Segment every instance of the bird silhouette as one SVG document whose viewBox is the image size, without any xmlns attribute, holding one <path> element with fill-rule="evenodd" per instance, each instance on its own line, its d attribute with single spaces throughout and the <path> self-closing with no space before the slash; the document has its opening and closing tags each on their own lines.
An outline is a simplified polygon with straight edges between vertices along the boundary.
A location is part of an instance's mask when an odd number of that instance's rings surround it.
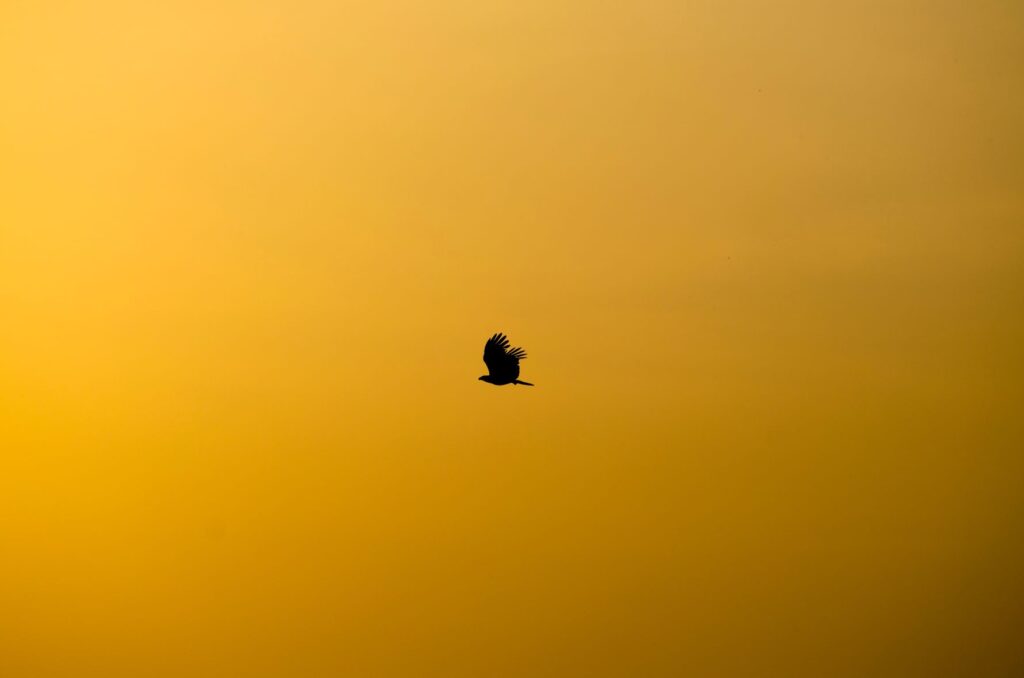
<svg viewBox="0 0 1024 678">
<path fill-rule="evenodd" d="M 533 386 L 531 382 L 519 381 L 518 377 L 520 372 L 519 361 L 526 358 L 526 352 L 520 347 L 511 348 L 508 338 L 503 333 L 497 333 L 486 342 L 483 357 L 485 363 L 489 371 L 488 375 L 480 376 L 479 380 L 496 385 L 517 384 Z"/>
</svg>

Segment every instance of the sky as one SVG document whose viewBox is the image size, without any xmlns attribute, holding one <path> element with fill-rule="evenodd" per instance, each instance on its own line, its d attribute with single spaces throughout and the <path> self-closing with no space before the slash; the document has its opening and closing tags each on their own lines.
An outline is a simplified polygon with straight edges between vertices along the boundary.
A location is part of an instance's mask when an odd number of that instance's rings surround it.
<svg viewBox="0 0 1024 678">
<path fill-rule="evenodd" d="M 1007 676 L 1024 670 L 1019 630 L 1024 622 L 1024 350 L 1024 5 L 1015 2 L 730 0 L 339 2 L 3 1 L 0 5 L 0 671 L 5 678 L 260 677 Z M 484 340 L 499 330 L 528 352 L 521 374 L 535 388 L 482 384 Z"/>
</svg>

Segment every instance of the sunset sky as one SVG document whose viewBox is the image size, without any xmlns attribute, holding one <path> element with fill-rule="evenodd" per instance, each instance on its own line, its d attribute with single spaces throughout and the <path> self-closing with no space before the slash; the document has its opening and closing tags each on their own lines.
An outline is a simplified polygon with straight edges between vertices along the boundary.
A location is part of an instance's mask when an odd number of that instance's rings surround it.
<svg viewBox="0 0 1024 678">
<path fill-rule="evenodd" d="M 1013 676 L 1024 671 L 1024 2 L 720 0 L 451 0 L 176 2 L 0 0 L 0 676 L 7 678 L 564 678 Z M 498 330 L 529 352 L 522 374 L 535 388 L 482 384 L 484 341 Z"/>
</svg>

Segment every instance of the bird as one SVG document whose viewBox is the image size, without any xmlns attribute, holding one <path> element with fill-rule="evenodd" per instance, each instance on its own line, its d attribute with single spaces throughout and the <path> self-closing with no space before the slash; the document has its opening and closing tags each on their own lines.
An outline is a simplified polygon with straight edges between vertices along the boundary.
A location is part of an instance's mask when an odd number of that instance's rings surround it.
<svg viewBox="0 0 1024 678">
<path fill-rule="evenodd" d="M 527 357 L 525 350 L 519 347 L 511 348 L 509 340 L 503 333 L 495 333 L 485 344 L 483 359 L 490 373 L 479 377 L 479 380 L 495 385 L 515 384 L 532 386 L 535 385 L 518 379 L 520 372 L 519 361 Z"/>
</svg>

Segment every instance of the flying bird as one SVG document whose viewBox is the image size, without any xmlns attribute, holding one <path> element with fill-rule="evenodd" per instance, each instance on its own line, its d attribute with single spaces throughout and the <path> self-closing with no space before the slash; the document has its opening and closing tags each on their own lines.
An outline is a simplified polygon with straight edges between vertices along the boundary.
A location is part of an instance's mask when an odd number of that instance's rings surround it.
<svg viewBox="0 0 1024 678">
<path fill-rule="evenodd" d="M 525 350 L 518 347 L 510 348 L 510 343 L 507 337 L 501 333 L 497 333 L 486 342 L 483 357 L 485 363 L 489 371 L 489 375 L 479 376 L 480 380 L 496 385 L 517 384 L 533 386 L 533 384 L 518 379 L 520 371 L 519 361 L 527 357 Z"/>
</svg>

